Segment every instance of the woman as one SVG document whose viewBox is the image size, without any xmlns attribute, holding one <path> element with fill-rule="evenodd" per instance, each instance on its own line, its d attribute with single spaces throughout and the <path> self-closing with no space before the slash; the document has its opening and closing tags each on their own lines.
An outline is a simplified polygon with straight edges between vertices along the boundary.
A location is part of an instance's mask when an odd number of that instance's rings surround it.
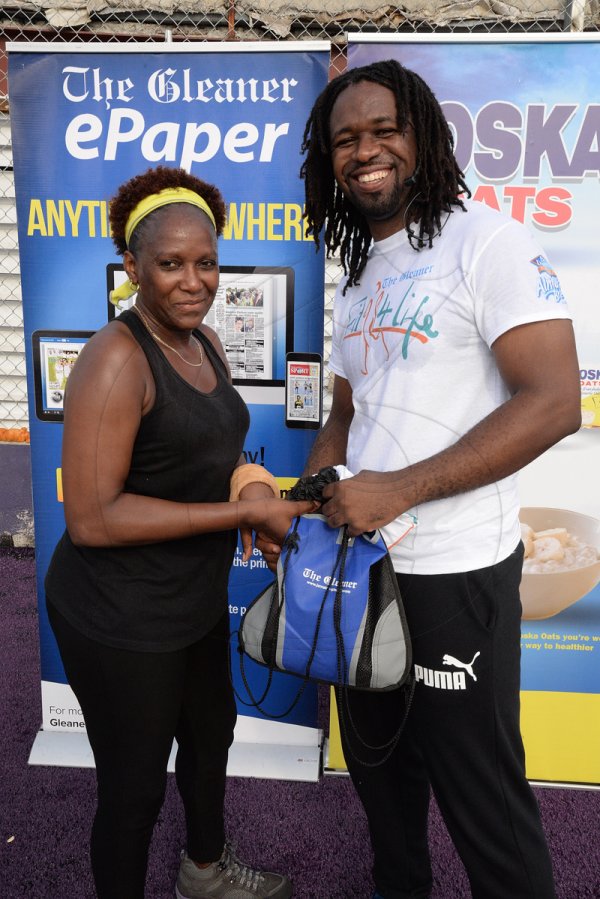
<svg viewBox="0 0 600 899">
<path fill-rule="evenodd" d="M 122 185 L 110 207 L 112 235 L 130 281 L 120 293 L 137 293 L 135 305 L 92 336 L 68 380 L 62 461 L 66 530 L 55 551 L 46 579 L 48 612 L 68 678 L 82 708 L 96 764 L 99 801 L 91 834 L 92 869 L 99 899 L 137 899 L 143 897 L 149 843 L 164 797 L 167 764 L 174 736 L 177 740 L 176 781 L 185 808 L 187 839 L 176 887 L 178 899 L 213 897 L 290 897 L 292 884 L 281 875 L 257 872 L 240 862 L 225 839 L 223 817 L 226 763 L 237 715 L 228 674 L 228 623 L 227 582 L 239 526 L 246 559 L 252 550 L 251 531 L 260 529 L 281 537 L 295 515 L 308 511 L 312 504 L 282 501 L 273 478 L 259 466 L 244 465 L 241 453 L 249 421 L 247 409 L 233 386 L 220 339 L 203 321 L 213 301 L 219 282 L 217 242 L 225 221 L 225 206 L 218 190 L 182 170 L 156 167 Z"/>
</svg>

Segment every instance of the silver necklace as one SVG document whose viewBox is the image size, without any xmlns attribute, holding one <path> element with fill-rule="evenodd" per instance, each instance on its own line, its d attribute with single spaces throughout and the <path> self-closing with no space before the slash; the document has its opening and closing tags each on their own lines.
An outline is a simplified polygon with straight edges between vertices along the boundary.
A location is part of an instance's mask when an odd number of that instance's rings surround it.
<svg viewBox="0 0 600 899">
<path fill-rule="evenodd" d="M 189 335 L 196 344 L 200 353 L 200 361 L 196 363 L 191 362 L 184 358 L 179 351 L 162 339 L 152 328 L 149 321 L 146 316 L 136 304 L 131 308 L 138 314 L 149 333 L 156 341 L 176 354 L 184 363 L 193 367 L 202 367 L 204 360 L 204 356 L 201 342 L 193 334 Z"/>
</svg>

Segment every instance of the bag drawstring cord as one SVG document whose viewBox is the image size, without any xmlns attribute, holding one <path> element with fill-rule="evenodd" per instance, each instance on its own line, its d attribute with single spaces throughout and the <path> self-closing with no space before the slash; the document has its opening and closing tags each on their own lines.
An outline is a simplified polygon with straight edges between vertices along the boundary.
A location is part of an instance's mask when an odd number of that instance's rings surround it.
<svg viewBox="0 0 600 899">
<path fill-rule="evenodd" d="M 318 613 L 309 657 L 307 661 L 304 674 L 295 676 L 302 678 L 302 683 L 288 708 L 278 713 L 265 710 L 262 706 L 270 688 L 276 662 L 276 646 L 278 626 L 272 628 L 272 637 L 267 656 L 269 660 L 267 684 L 261 697 L 256 701 L 246 677 L 242 646 L 237 646 L 240 657 L 240 670 L 244 687 L 251 701 L 245 701 L 234 688 L 235 695 L 244 705 L 254 707 L 267 717 L 277 720 L 286 717 L 298 704 L 310 680 L 312 664 L 316 653 L 323 615 L 331 586 L 327 585 Z M 285 580 L 290 554 L 297 551 L 299 539 L 298 532 L 299 518 L 297 518 L 294 529 L 286 538 L 284 546 L 288 550 L 284 559 L 279 602 L 277 602 L 278 580 L 275 581 L 272 588 L 271 603 L 268 619 L 274 616 L 277 626 L 285 603 Z M 330 584 L 334 581 L 339 570 L 338 580 L 341 585 L 343 566 L 347 549 L 347 540 L 342 539 L 334 565 Z M 338 585 L 338 595 L 340 590 Z"/>
<path fill-rule="evenodd" d="M 344 525 L 341 547 L 338 556 L 340 567 L 338 578 L 338 585 L 333 610 L 333 617 L 337 651 L 337 682 L 334 686 L 341 730 L 344 736 L 347 750 L 352 756 L 355 761 L 365 767 L 376 767 L 383 764 L 390 758 L 398 743 L 406 722 L 412 703 L 416 681 L 411 677 L 410 691 L 406 703 L 406 710 L 402 721 L 398 729 L 387 742 L 379 745 L 371 745 L 361 737 L 351 714 L 349 697 L 348 672 L 343 634 L 341 629 L 342 607 L 342 585 L 349 538 L 347 525 Z M 383 756 L 375 761 L 369 762 L 358 757 L 350 747 L 347 722 L 350 724 L 355 738 L 362 747 L 368 750 L 376 752 L 384 752 Z"/>
</svg>

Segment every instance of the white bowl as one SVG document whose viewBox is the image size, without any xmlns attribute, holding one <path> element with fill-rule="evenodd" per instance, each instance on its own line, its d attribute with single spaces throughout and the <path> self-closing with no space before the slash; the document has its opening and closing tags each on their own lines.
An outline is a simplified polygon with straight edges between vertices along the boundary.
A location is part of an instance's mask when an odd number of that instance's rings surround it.
<svg viewBox="0 0 600 899">
<path fill-rule="evenodd" d="M 598 561 L 585 567 L 564 571 L 541 573 L 523 573 L 520 591 L 523 610 L 522 619 L 544 619 L 557 614 L 576 602 L 592 590 L 600 581 L 600 556 Z M 520 511 L 520 521 L 538 531 L 559 527 L 564 528 L 585 543 L 600 549 L 600 520 L 584 514 L 567 510 L 543 507 L 523 507 Z"/>
</svg>

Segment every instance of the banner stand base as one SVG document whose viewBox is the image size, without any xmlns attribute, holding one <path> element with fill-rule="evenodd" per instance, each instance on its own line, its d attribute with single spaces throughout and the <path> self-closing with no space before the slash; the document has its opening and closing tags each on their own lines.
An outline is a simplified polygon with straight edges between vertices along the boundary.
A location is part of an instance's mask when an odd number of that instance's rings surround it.
<svg viewBox="0 0 600 899">
<path fill-rule="evenodd" d="M 235 741 L 229 752 L 227 775 L 233 777 L 248 777 L 297 781 L 318 782 L 321 770 L 321 745 L 286 745 L 241 742 Z M 35 739 L 29 758 L 29 765 L 93 768 L 95 763 L 86 733 L 67 733 L 51 730 L 40 730 Z M 169 759 L 168 772 L 174 773 L 175 747 Z"/>
</svg>

